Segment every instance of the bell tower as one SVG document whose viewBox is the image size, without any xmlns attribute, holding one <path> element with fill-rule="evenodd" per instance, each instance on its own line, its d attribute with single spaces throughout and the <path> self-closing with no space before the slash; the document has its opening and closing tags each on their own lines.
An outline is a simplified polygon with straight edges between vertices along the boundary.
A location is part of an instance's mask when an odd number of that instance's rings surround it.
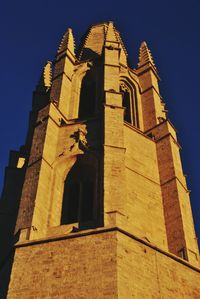
<svg viewBox="0 0 200 299">
<path fill-rule="evenodd" d="M 68 29 L 62 39 L 53 63 L 48 61 L 44 67 L 33 97 L 33 103 L 26 143 L 16 155 L 15 168 L 20 169 L 22 173 L 17 198 L 5 186 L 3 201 L 15 202 L 17 216 L 14 232 L 14 252 L 7 298 L 165 298 L 198 298 L 200 291 L 197 281 L 200 277 L 199 252 L 194 227 L 188 191 L 179 153 L 180 147 L 176 137 L 176 130 L 167 117 L 167 111 L 159 90 L 159 75 L 150 51 L 145 41 L 141 43 L 138 66 L 134 69 L 129 66 L 127 60 L 127 52 L 120 35 L 112 21 L 91 26 L 87 32 L 76 55 L 72 30 Z"/>
</svg>

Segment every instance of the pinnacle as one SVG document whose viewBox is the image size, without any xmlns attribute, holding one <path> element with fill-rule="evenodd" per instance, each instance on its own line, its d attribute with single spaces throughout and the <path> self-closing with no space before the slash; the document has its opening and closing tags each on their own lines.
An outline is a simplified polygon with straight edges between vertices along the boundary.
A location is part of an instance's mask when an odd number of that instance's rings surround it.
<svg viewBox="0 0 200 299">
<path fill-rule="evenodd" d="M 37 86 L 40 88 L 45 88 L 49 89 L 51 87 L 52 79 L 52 62 L 50 61 L 46 61 L 48 62 L 44 65 L 42 73 L 39 81 Z"/>
<path fill-rule="evenodd" d="M 105 37 L 105 41 L 118 43 L 118 47 L 122 49 L 122 54 L 120 55 L 124 57 L 125 65 L 127 62 L 127 52 L 124 45 L 120 35 L 119 31 L 117 31 L 115 27 L 113 22 L 111 21 L 110 20 L 107 24 L 107 31 Z"/>
<path fill-rule="evenodd" d="M 156 69 L 156 68 L 151 52 L 148 47 L 146 42 L 144 40 L 141 44 L 139 52 L 139 60 L 138 67 L 140 67 L 145 64 L 147 63 L 151 63 L 155 69 Z"/>
<path fill-rule="evenodd" d="M 143 41 L 141 44 L 142 47 L 147 47 L 147 45 L 146 41 Z"/>
<path fill-rule="evenodd" d="M 111 41 L 118 42 L 118 38 L 117 37 L 115 28 L 113 22 L 110 21 L 108 24 L 108 26 L 106 34 L 106 39 L 107 41 Z"/>
<path fill-rule="evenodd" d="M 60 54 L 62 52 L 66 51 L 68 48 L 74 55 L 75 46 L 72 30 L 71 28 L 68 28 L 64 35 L 63 36 L 63 37 L 59 46 L 57 53 Z"/>
<path fill-rule="evenodd" d="M 44 77 L 44 83 L 45 87 L 49 87 L 51 86 L 52 78 L 52 65 L 51 61 L 47 61 L 46 66 L 45 64 L 43 73 Z"/>
</svg>

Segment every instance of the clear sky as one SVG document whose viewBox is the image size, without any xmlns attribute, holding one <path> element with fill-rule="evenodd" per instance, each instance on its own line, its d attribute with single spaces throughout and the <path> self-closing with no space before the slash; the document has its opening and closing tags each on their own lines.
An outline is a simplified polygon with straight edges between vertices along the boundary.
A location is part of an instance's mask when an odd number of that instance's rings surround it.
<svg viewBox="0 0 200 299">
<path fill-rule="evenodd" d="M 29 112 L 31 108 L 32 93 L 39 78 L 42 67 L 45 62 L 53 59 L 62 35 L 70 26 L 73 30 L 77 45 L 79 44 L 80 38 L 91 24 L 110 20 L 114 22 L 121 35 L 127 49 L 132 66 L 136 66 L 138 59 L 138 49 L 141 42 L 146 40 L 151 50 L 161 78 L 160 87 L 160 92 L 166 102 L 170 119 L 178 130 L 178 139 L 182 147 L 183 170 L 187 175 L 188 188 L 192 190 L 191 197 L 197 233 L 200 239 L 200 183 L 199 179 L 200 165 L 200 142 L 199 138 L 200 120 L 200 97 L 199 93 L 200 81 L 200 0 L 168 0 L 164 1 L 152 0 L 133 1 L 135 0 L 114 1 L 104 0 L 98 1 L 92 0 L 72 1 L 62 0 L 53 1 L 37 0 L 31 1 L 17 0 L 1 1 L 0 10 L 0 54 L 1 60 L 0 85 L 1 91 L 0 96 L 1 110 L 0 125 L 1 135 L 0 158 L 0 188 L 2 188 L 4 169 L 7 163 L 10 149 L 18 149 L 24 142 L 27 128 Z"/>
</svg>

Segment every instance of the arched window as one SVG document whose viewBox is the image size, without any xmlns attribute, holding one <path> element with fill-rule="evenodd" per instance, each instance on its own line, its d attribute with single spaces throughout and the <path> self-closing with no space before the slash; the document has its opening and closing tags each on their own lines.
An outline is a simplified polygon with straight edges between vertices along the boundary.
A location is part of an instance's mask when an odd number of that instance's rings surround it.
<svg viewBox="0 0 200 299">
<path fill-rule="evenodd" d="M 62 207 L 61 224 L 68 224 L 75 223 L 79 222 L 79 225 L 95 225 L 97 218 L 97 212 L 98 208 L 97 199 L 97 188 L 98 190 L 97 181 L 97 165 L 96 165 L 90 161 L 79 155 L 76 162 L 70 171 L 66 178 L 64 185 L 63 202 Z"/>
<path fill-rule="evenodd" d="M 90 74 L 90 73 L 87 72 L 82 81 L 81 86 L 80 94 L 79 111 L 79 118 L 84 118 L 89 117 L 94 115 L 96 106 L 96 83 L 95 81 Z"/>
<path fill-rule="evenodd" d="M 125 109 L 124 116 L 124 121 L 129 123 L 134 126 L 139 127 L 138 111 L 137 104 L 137 100 L 135 94 L 135 90 L 130 88 L 123 82 L 120 85 L 120 91 L 122 94 L 122 105 Z"/>
</svg>

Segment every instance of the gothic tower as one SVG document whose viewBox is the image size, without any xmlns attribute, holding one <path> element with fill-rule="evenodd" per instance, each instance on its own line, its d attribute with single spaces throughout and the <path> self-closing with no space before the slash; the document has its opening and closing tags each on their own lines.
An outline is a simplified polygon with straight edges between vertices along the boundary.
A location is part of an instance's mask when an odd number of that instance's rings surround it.
<svg viewBox="0 0 200 299">
<path fill-rule="evenodd" d="M 44 67 L 39 82 L 33 95 L 33 102 L 26 142 L 19 152 L 11 152 L 10 163 L 6 171 L 5 184 L 2 195 L 2 210 L 7 211 L 12 208 L 13 214 L 5 213 L 11 235 L 13 230 L 14 238 L 4 240 L 13 254 L 4 254 L 3 269 L 10 265 L 10 276 L 8 286 L 7 298 L 69 298 L 109 298 L 200 298 L 200 286 L 197 282 L 200 278 L 199 255 L 188 191 L 179 153 L 180 147 L 176 137 L 176 130 L 167 117 L 167 110 L 158 90 L 159 75 L 148 46 L 144 41 L 139 50 L 139 64 L 134 70 L 128 65 L 127 53 L 120 35 L 111 22 L 91 26 L 82 41 L 78 55 L 75 54 L 72 30 L 68 29 L 62 39 L 53 64 L 49 61 Z"/>
</svg>

